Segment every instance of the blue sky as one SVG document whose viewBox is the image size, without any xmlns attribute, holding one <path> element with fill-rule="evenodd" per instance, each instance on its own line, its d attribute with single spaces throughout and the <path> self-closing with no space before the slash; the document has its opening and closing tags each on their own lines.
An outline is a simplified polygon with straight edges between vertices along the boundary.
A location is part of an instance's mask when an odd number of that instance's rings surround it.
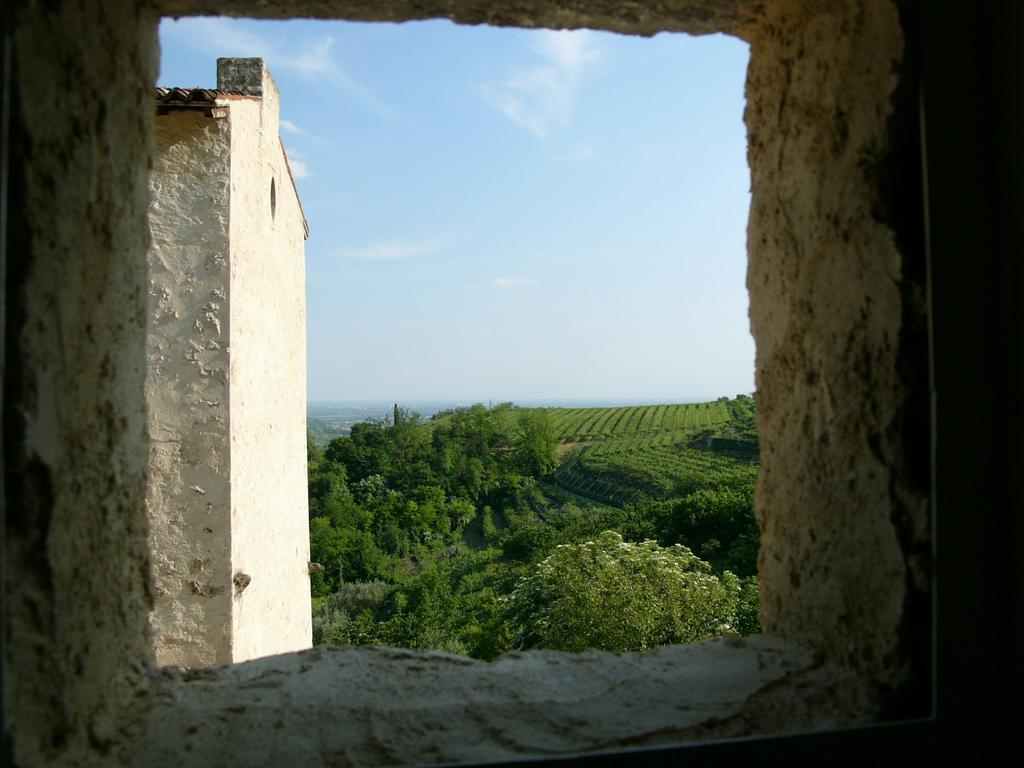
<svg viewBox="0 0 1024 768">
<path fill-rule="evenodd" d="M 745 238 L 749 198 L 743 91 L 748 48 L 734 37 L 667 35 L 645 40 L 590 31 L 566 32 L 460 27 L 445 21 L 393 24 L 193 18 L 161 23 L 161 85 L 213 87 L 218 56 L 263 56 L 281 91 L 282 132 L 311 230 L 306 246 L 308 297 L 308 393 L 311 400 L 599 400 L 676 401 L 752 391 L 754 350 L 747 315 Z"/>
</svg>

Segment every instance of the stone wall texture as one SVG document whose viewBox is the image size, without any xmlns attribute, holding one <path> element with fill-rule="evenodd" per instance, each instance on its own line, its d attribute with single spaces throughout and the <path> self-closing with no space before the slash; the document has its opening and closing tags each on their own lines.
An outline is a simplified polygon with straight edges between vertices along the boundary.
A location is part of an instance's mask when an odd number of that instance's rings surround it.
<svg viewBox="0 0 1024 768">
<path fill-rule="evenodd" d="M 18 5 L 12 39 L 9 240 L 6 252 L 4 390 L 5 512 L 4 556 L 5 620 L 4 698 L 6 727 L 13 740 L 16 760 L 24 765 L 93 760 L 122 736 L 125 706 L 144 687 L 141 672 L 153 657 L 145 634 L 151 605 L 145 503 L 148 450 L 145 409 L 148 211 L 148 177 L 153 126 L 152 90 L 158 69 L 157 17 L 152 11 L 127 0 Z"/>
<path fill-rule="evenodd" d="M 259 16 L 265 18 L 336 18 L 357 21 L 402 21 L 444 18 L 466 25 L 487 24 L 497 26 L 567 28 L 590 28 L 647 36 L 663 31 L 705 34 L 725 31 L 734 33 L 756 23 L 766 3 L 758 0 L 521 0 L 511 3 L 486 0 L 255 0 L 161 0 L 160 7 L 163 13 L 172 16 L 195 15 Z"/>
<path fill-rule="evenodd" d="M 904 481 L 900 418 L 908 394 L 900 375 L 901 332 L 904 320 L 902 259 L 892 231 L 880 221 L 881 169 L 889 153 L 892 102 L 904 49 L 900 22 L 893 3 L 851 2 L 771 3 L 751 37 L 746 116 L 752 195 L 748 239 L 751 330 L 756 341 L 756 373 L 762 453 L 757 505 L 763 543 L 758 567 L 762 586 L 762 624 L 767 630 L 811 642 L 837 661 L 861 669 L 884 685 L 897 685 L 907 671 L 902 639 L 910 576 L 906 555 L 927 538 L 927 507 L 923 495 Z"/>
<path fill-rule="evenodd" d="M 355 655 L 319 650 L 209 670 L 175 680 L 155 670 L 145 630 L 152 605 L 145 496 L 150 441 L 145 418 L 148 182 L 152 141 L 152 89 L 157 69 L 156 13 L 126 0 L 59 0 L 18 6 L 14 10 L 10 243 L 19 256 L 6 275 L 5 432 L 5 723 L 19 765 L 139 765 L 151 756 L 180 765 L 206 765 L 241 742 L 258 760 L 290 742 L 310 760 L 339 765 L 467 760 L 460 738 L 433 739 L 435 728 L 477 734 L 473 759 L 517 755 L 623 748 L 652 741 L 626 698 L 611 697 L 601 723 L 633 722 L 626 730 L 591 728 L 587 706 L 560 711 L 566 740 L 529 731 L 546 699 L 507 695 L 509 685 L 496 685 L 488 706 L 458 709 L 450 701 L 474 701 L 481 678 L 452 671 L 470 663 L 368 650 Z M 747 120 L 753 197 L 749 230 L 751 325 L 756 340 L 763 454 L 758 513 L 765 537 L 761 562 L 765 625 L 784 654 L 806 642 L 816 654 L 789 658 L 792 668 L 838 665 L 842 678 L 760 676 L 765 668 L 736 661 L 729 674 L 755 677 L 736 686 L 728 736 L 821 725 L 800 702 L 833 693 L 834 711 L 855 721 L 865 713 L 861 685 L 898 687 L 906 662 L 903 608 L 912 585 L 906 552 L 927 530 L 927 508 L 901 478 L 905 458 L 896 426 L 908 392 L 899 367 L 904 271 L 892 234 L 873 213 L 884 179 L 877 169 L 892 146 L 888 129 L 902 38 L 894 4 L 884 0 L 609 2 L 333 2 L 170 0 L 156 9 L 171 13 L 313 14 L 360 18 L 419 18 L 435 14 L 470 23 L 600 27 L 644 35 L 663 29 L 738 33 L 751 43 Z M 683 650 L 617 662 L 596 655 L 570 663 L 517 655 L 499 663 L 510 681 L 542 668 L 551 695 L 585 702 L 605 669 L 632 670 L 615 690 L 624 691 L 648 663 L 678 672 L 679 687 L 645 710 L 688 725 L 666 731 L 668 740 L 720 733 L 722 710 L 695 724 L 685 714 L 698 704 L 675 695 L 686 688 L 687 665 L 699 658 Z M 442 721 L 422 703 L 393 707 L 402 683 L 429 669 L 430 689 L 451 696 Z M 336 711 L 363 719 L 332 741 Z M 229 323 L 245 325 L 247 311 L 231 300 Z"/>
<path fill-rule="evenodd" d="M 173 110 L 155 120 L 156 153 L 151 176 L 152 201 L 150 210 L 148 371 L 146 389 L 150 442 L 150 468 L 147 493 L 154 600 L 151 628 L 157 663 L 197 666 L 231 661 L 232 579 L 231 565 L 233 480 L 229 436 L 229 347 L 231 343 L 229 267 L 232 154 L 232 121 L 228 118 L 213 119 L 199 110 Z"/>
<path fill-rule="evenodd" d="M 413 765 L 523 759 L 600 751 L 636 749 L 704 739 L 727 739 L 756 733 L 831 728 L 861 722 L 868 711 L 863 700 L 851 707 L 862 687 L 853 675 L 779 639 L 757 636 L 662 647 L 646 654 L 516 652 L 490 663 L 438 652 L 391 649 L 317 647 L 309 651 L 210 670 L 165 671 L 153 682 L 151 706 L 135 740 L 125 742 L 117 760 L 128 764 L 238 767 L 281 764 L 346 766 Z"/>
</svg>

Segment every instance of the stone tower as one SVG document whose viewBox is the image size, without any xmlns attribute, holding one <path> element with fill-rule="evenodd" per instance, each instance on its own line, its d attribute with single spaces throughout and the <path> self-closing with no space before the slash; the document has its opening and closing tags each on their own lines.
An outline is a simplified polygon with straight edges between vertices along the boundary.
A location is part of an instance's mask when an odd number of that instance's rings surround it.
<svg viewBox="0 0 1024 768">
<path fill-rule="evenodd" d="M 261 59 L 219 59 L 216 90 L 157 88 L 155 132 L 157 151 L 151 178 L 147 400 L 151 450 L 147 499 L 154 594 L 151 628 L 157 663 L 196 666 L 237 661 L 311 646 L 305 411 L 306 400 L 304 239 L 309 234 L 278 129 L 279 94 Z"/>
</svg>

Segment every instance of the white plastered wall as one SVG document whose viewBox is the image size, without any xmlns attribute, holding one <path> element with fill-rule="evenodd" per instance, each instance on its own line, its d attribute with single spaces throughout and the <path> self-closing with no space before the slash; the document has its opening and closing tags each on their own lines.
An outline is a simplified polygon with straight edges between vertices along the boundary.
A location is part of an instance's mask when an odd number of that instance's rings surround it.
<svg viewBox="0 0 1024 768">
<path fill-rule="evenodd" d="M 173 110 L 155 120 L 156 153 L 151 178 L 149 273 L 146 397 L 150 440 L 150 469 L 146 501 L 149 520 L 152 582 L 154 597 L 150 628 L 157 665 L 201 666 L 230 661 L 231 585 L 230 560 L 230 456 L 228 440 L 228 337 L 229 169 L 230 127 L 228 121 L 205 116 L 202 110 Z"/>
<path fill-rule="evenodd" d="M 268 75 L 264 74 L 263 98 L 231 98 L 231 212 L 230 223 L 231 307 L 231 391 L 232 521 L 231 564 L 233 577 L 240 577 L 234 588 L 232 620 L 232 661 L 237 661 L 310 647 L 312 634 L 308 563 L 309 556 L 305 410 L 306 402 L 304 221 L 279 138 L 277 91 Z M 276 192 L 273 212 L 271 204 L 271 184 Z"/>
</svg>

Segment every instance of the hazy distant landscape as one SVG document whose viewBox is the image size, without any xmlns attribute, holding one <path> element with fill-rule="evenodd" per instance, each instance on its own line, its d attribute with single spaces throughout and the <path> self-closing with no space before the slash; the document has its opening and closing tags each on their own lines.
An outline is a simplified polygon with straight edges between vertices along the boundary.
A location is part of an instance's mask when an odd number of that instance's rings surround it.
<svg viewBox="0 0 1024 768">
<path fill-rule="evenodd" d="M 494 405 L 480 400 L 402 400 L 398 402 L 361 400 L 323 400 L 307 402 L 307 428 L 310 437 L 317 446 L 324 447 L 333 437 L 350 435 L 352 426 L 358 423 L 392 418 L 395 405 L 420 414 L 424 419 L 429 419 L 441 411 L 467 407 L 476 403 Z M 624 398 L 620 399 L 555 399 L 517 401 L 517 405 L 524 407 L 565 408 L 635 406 L 655 404 L 641 398 Z M 683 403 L 704 402 L 703 398 L 682 399 Z"/>
<path fill-rule="evenodd" d="M 321 447 L 334 437 L 350 434 L 352 427 L 358 423 L 391 418 L 395 403 L 380 401 L 310 401 L 307 406 L 307 429 L 311 439 Z M 400 404 L 419 413 L 425 418 L 429 419 L 438 411 L 458 407 L 465 404 L 453 401 L 411 401 Z"/>
</svg>

